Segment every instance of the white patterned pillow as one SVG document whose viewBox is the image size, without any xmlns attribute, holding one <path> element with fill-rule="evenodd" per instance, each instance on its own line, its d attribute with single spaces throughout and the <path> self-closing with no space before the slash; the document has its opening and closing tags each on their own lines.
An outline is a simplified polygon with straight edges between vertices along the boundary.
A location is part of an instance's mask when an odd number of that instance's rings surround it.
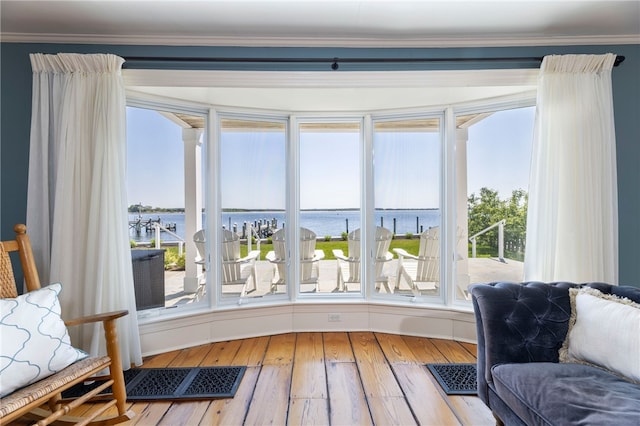
<svg viewBox="0 0 640 426">
<path fill-rule="evenodd" d="M 58 296 L 62 288 L 61 284 L 56 283 L 40 289 L 21 295 L 16 298 L 0 299 L 0 396 L 5 396 L 20 388 L 49 376 L 63 369 L 73 363 L 88 356 L 88 354 L 71 346 L 67 329 L 61 317 L 61 311 Z"/>
<path fill-rule="evenodd" d="M 559 353 L 561 362 L 575 362 L 593 365 L 607 370 L 636 383 L 640 383 L 640 304 L 625 298 L 603 293 L 593 288 L 585 287 L 580 289 L 570 289 L 571 315 L 567 337 Z"/>
</svg>

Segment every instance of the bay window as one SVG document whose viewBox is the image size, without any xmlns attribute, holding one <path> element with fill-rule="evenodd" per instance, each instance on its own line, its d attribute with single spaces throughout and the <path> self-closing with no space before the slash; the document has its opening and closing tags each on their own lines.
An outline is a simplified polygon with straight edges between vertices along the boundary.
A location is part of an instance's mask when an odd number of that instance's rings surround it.
<svg viewBox="0 0 640 426">
<path fill-rule="evenodd" d="M 492 280 L 518 280 L 521 273 L 521 254 L 527 237 L 521 232 L 526 216 L 527 171 L 533 119 L 533 93 L 520 90 L 519 94 L 478 100 L 477 92 L 473 101 L 420 106 L 414 99 L 410 107 L 401 108 L 397 99 L 389 110 L 338 110 L 327 113 L 308 109 L 274 110 L 249 108 L 249 99 L 244 105 L 220 106 L 210 100 L 197 99 L 189 111 L 202 111 L 198 123 L 181 118 L 192 130 L 200 127 L 202 158 L 185 151 L 185 168 L 185 216 L 185 223 L 191 223 L 184 236 L 186 275 L 198 276 L 198 300 L 210 309 L 244 303 L 254 306 L 299 302 L 330 303 L 362 300 L 383 303 L 470 308 L 468 286 L 472 282 Z M 186 100 L 179 103 L 137 92 L 131 102 L 140 106 L 153 99 L 152 104 L 174 118 L 185 113 Z M 201 230 L 206 239 L 200 249 L 195 248 L 194 233 Z M 186 183 L 202 185 L 192 192 Z M 203 169 L 190 170 L 195 160 Z M 199 89 L 189 88 L 191 99 Z M 519 176 L 507 174 L 516 169 Z"/>
</svg>

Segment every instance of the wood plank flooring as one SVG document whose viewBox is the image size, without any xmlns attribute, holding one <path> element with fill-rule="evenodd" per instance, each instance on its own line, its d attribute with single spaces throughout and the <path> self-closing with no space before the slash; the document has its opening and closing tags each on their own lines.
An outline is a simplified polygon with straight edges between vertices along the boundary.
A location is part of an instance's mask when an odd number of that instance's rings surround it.
<svg viewBox="0 0 640 426">
<path fill-rule="evenodd" d="M 233 365 L 244 365 L 248 367 L 234 398 L 194 402 L 132 403 L 131 407 L 137 416 L 127 425 L 427 425 L 496 425 L 493 415 L 476 396 L 446 396 L 424 364 L 435 362 L 475 362 L 476 345 L 452 341 L 367 332 L 329 332 L 325 333 L 293 333 L 214 343 L 145 358 L 143 367 L 175 367 Z"/>
</svg>

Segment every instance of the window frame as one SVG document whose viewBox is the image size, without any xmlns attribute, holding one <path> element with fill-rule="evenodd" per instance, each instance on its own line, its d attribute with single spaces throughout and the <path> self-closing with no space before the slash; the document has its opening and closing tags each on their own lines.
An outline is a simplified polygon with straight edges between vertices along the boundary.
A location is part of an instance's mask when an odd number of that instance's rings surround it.
<svg viewBox="0 0 640 426">
<path fill-rule="evenodd" d="M 210 109 L 207 105 L 173 99 L 168 99 L 163 97 L 127 90 L 126 97 L 126 107 L 130 107 L 164 112 L 179 113 L 202 116 L 207 126 L 203 131 L 203 142 L 202 151 L 203 157 L 206 156 L 208 146 L 207 142 L 209 133 L 208 128 Z M 193 303 L 182 304 L 169 307 L 160 307 L 136 311 L 138 319 L 141 323 L 169 317 L 183 316 L 211 310 L 213 306 L 209 298 L 204 298 Z M 207 170 L 203 170 L 202 177 L 204 180 L 202 194 L 206 193 Z M 210 293 L 209 283 L 206 283 L 206 293 Z M 205 268 L 208 264 L 208 259 L 206 259 Z M 185 235 L 185 243 L 189 237 Z"/>
<path fill-rule="evenodd" d="M 215 211 L 215 215 L 207 215 L 206 226 L 212 229 L 220 229 L 220 194 L 215 184 L 219 181 L 220 141 L 219 116 L 247 116 L 285 120 L 287 132 L 286 142 L 287 162 L 287 219 L 289 224 L 297 229 L 299 209 L 299 141 L 295 135 L 300 121 L 315 120 L 335 121 L 337 117 L 358 117 L 362 120 L 361 143 L 361 225 L 368 231 L 364 241 L 373 239 L 373 231 L 369 224 L 375 222 L 374 214 L 372 155 L 373 121 L 414 115 L 441 114 L 441 201 L 440 208 L 442 212 L 456 211 L 456 201 L 455 116 L 463 114 L 494 111 L 535 105 L 535 89 L 511 95 L 456 104 L 407 108 L 382 111 L 332 113 L 298 112 L 227 107 L 210 104 L 179 100 L 127 90 L 127 106 L 193 113 L 205 116 L 207 127 L 204 132 L 203 155 L 206 159 L 203 174 L 204 204 L 206 211 Z M 268 306 L 275 303 L 318 302 L 333 302 L 352 299 L 388 304 L 420 303 L 426 306 L 436 306 L 469 309 L 470 301 L 456 299 L 455 290 L 455 220 L 447 219 L 448 214 L 441 213 L 441 225 L 445 237 L 441 238 L 441 252 L 448 254 L 441 256 L 441 282 L 445 283 L 438 297 L 434 299 L 424 300 L 420 298 L 394 299 L 375 293 L 372 282 L 366 279 L 372 272 L 372 261 L 362 262 L 364 268 L 363 283 L 360 294 L 353 297 L 336 297 L 324 298 L 300 293 L 298 286 L 288 286 L 284 296 L 267 301 L 231 300 L 223 302 L 218 294 L 219 285 L 214 292 L 208 281 L 206 304 L 186 304 L 184 309 L 161 312 L 147 312 L 138 318 L 160 317 L 165 318 L 230 308 L 239 304 L 252 303 L 256 306 Z M 211 245 L 213 239 L 208 239 L 208 254 L 217 258 L 218 248 Z M 296 262 L 291 262 L 292 267 L 290 276 L 298 276 L 298 266 Z M 220 268 L 214 268 L 210 261 L 208 265 L 219 279 Z M 217 247 L 220 238 L 217 232 L 215 242 Z M 216 164 L 214 172 L 207 164 Z M 297 257 L 299 248 L 293 245 Z M 287 238 L 297 238 L 297 233 Z"/>
<path fill-rule="evenodd" d="M 457 200 L 459 200 L 458 193 L 460 189 L 457 184 L 457 170 L 460 166 L 456 160 L 456 149 L 457 139 L 455 133 L 455 122 L 458 115 L 489 113 L 536 106 L 536 90 L 514 95 L 463 103 L 451 107 L 450 112 L 448 127 L 453 136 L 448 139 L 447 150 L 451 163 L 451 170 L 448 174 L 447 191 L 450 195 L 449 203 L 455 207 L 453 211 L 458 212 Z M 450 256 L 446 256 L 446 265 L 449 285 L 447 289 L 447 306 L 458 307 L 469 306 L 471 301 L 458 298 L 456 291 L 458 286 L 456 268 L 457 251 L 455 238 L 457 226 L 457 219 L 448 222 L 446 227 L 449 237 L 446 241 L 446 253 L 450 253 Z M 466 182 L 465 185 L 464 198 L 466 207 L 467 199 Z"/>
</svg>

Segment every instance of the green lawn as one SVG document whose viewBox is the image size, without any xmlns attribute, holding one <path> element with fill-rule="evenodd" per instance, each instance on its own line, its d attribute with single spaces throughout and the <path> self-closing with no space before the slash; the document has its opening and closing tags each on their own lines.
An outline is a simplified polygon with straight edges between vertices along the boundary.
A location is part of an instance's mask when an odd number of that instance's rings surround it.
<svg viewBox="0 0 640 426">
<path fill-rule="evenodd" d="M 338 241 L 326 241 L 318 240 L 316 244 L 316 250 L 323 250 L 325 255 L 324 260 L 335 260 L 333 253 L 333 249 L 342 249 L 346 256 L 348 254 L 347 241 L 340 240 Z M 394 248 L 403 248 L 409 253 L 417 255 L 419 250 L 419 238 L 409 240 L 403 239 L 393 239 L 390 245 L 390 251 Z M 273 245 L 269 243 L 261 243 L 260 248 L 261 254 L 260 259 L 263 260 L 266 258 L 266 254 L 273 249 Z M 241 256 L 245 256 L 247 252 L 247 246 L 243 244 L 241 247 Z M 251 247 L 255 250 L 256 248 L 255 244 Z"/>
<path fill-rule="evenodd" d="M 325 255 L 324 260 L 335 260 L 332 250 L 336 249 L 342 249 L 346 256 L 348 254 L 347 241 L 340 240 L 338 241 L 328 241 L 318 240 L 316 244 L 316 249 L 323 250 Z M 420 241 L 418 237 L 411 239 L 400 238 L 391 240 L 390 251 L 394 248 L 401 248 L 414 255 L 418 254 Z M 175 247 L 167 247 L 165 254 L 165 266 L 170 268 L 170 265 L 177 265 L 179 269 L 184 269 L 184 253 L 181 259 L 178 256 L 178 249 Z M 477 257 L 493 257 L 497 256 L 496 249 L 492 249 L 485 247 L 477 247 Z M 273 244 L 264 242 L 259 246 L 261 251 L 260 260 L 265 260 L 267 253 L 273 249 Z M 510 259 L 521 260 L 522 254 L 504 252 L 505 256 Z M 241 244 L 241 256 L 246 256 L 247 252 L 247 244 Z M 256 249 L 255 243 L 251 248 Z"/>
</svg>

